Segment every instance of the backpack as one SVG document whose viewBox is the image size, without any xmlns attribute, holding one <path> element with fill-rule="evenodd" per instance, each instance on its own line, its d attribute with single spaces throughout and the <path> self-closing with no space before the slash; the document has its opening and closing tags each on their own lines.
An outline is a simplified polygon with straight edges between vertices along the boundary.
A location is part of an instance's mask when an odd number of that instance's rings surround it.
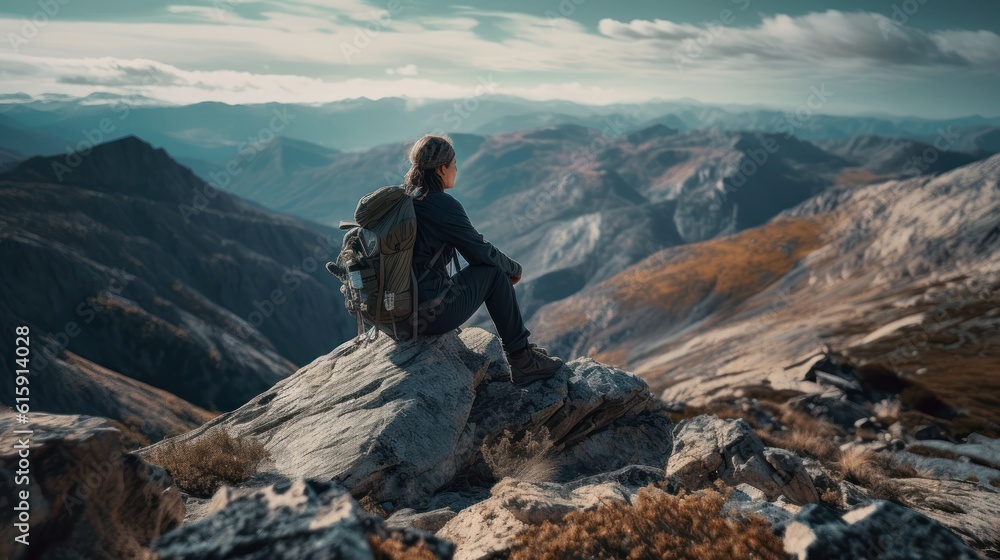
<svg viewBox="0 0 1000 560">
<path fill-rule="evenodd" d="M 399 339 L 397 324 L 409 320 L 412 327 L 412 340 L 416 340 L 418 315 L 414 310 L 435 306 L 444 298 L 443 294 L 421 305 L 417 297 L 417 285 L 449 245 L 444 244 L 436 253 L 418 279 L 413 271 L 412 259 L 416 236 L 416 218 L 412 198 L 400 184 L 382 187 L 362 197 L 357 205 L 354 221 L 340 221 L 339 229 L 346 231 L 337 261 L 326 263 L 326 269 L 343 283 L 340 289 L 345 298 L 345 306 L 350 314 L 356 318 L 358 327 L 358 338 L 370 341 L 377 339 L 381 326 L 391 326 L 394 338 Z M 365 334 L 365 324 L 373 325 L 374 336 Z M 458 269 L 457 255 L 454 262 Z"/>
</svg>

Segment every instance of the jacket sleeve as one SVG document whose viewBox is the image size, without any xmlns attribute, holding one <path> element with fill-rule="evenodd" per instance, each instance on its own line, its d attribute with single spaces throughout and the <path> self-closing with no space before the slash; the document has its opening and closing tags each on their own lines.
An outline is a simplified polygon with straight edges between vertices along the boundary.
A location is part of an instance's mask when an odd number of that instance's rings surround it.
<svg viewBox="0 0 1000 560">
<path fill-rule="evenodd" d="M 521 265 L 506 255 L 491 243 L 484 239 L 483 235 L 472 225 L 462 204 L 449 194 L 444 192 L 445 196 L 438 197 L 442 204 L 442 214 L 439 218 L 438 222 L 443 240 L 455 247 L 470 264 L 494 264 L 510 276 L 520 276 L 522 272 Z"/>
</svg>

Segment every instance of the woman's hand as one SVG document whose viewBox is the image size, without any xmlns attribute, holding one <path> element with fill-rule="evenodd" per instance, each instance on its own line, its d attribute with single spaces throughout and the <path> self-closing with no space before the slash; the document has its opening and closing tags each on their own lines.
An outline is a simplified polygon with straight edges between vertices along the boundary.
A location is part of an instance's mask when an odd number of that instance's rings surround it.
<svg viewBox="0 0 1000 560">
<path fill-rule="evenodd" d="M 510 282 L 511 280 L 512 285 L 516 285 L 519 281 L 521 279 L 521 275 L 516 275 L 518 276 L 509 276 Z"/>
</svg>

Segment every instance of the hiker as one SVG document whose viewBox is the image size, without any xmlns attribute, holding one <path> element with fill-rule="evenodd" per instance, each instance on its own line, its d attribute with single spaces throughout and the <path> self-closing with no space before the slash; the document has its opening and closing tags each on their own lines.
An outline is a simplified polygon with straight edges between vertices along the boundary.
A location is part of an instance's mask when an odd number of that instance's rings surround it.
<svg viewBox="0 0 1000 560">
<path fill-rule="evenodd" d="M 442 334 L 457 328 L 472 316 L 484 302 L 495 325 L 512 370 L 511 377 L 515 383 L 522 384 L 551 377 L 563 364 L 561 359 L 549 356 L 544 349 L 528 341 L 530 332 L 524 325 L 513 286 L 521 279 L 522 267 L 485 239 L 471 223 L 462 204 L 445 191 L 454 187 L 457 170 L 456 154 L 450 136 L 426 134 L 414 144 L 408 154 L 411 167 L 403 183 L 413 200 L 417 224 L 412 267 L 418 280 L 418 301 L 426 302 L 443 295 L 441 302 L 430 308 L 421 310 L 418 316 L 418 334 Z M 459 269 L 455 248 L 465 259 L 469 266 Z M 450 276 L 446 265 L 453 259 L 457 273 Z M 443 244 L 447 244 L 441 258 L 432 259 Z"/>
</svg>

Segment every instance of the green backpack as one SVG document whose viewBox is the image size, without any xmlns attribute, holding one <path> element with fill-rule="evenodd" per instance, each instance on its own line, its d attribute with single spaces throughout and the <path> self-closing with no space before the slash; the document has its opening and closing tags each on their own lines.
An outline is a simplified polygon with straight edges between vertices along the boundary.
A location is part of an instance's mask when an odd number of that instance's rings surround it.
<svg viewBox="0 0 1000 560">
<path fill-rule="evenodd" d="M 326 269 L 343 283 L 340 290 L 345 298 L 345 307 L 357 321 L 359 339 L 371 341 L 378 337 L 380 326 L 391 327 L 393 335 L 398 340 L 397 324 L 408 320 L 412 329 L 412 340 L 416 340 L 418 314 L 413 310 L 436 306 L 444 298 L 443 294 L 423 304 L 417 301 L 417 287 L 419 280 L 413 271 L 412 258 L 416 235 L 416 219 L 412 198 L 400 184 L 382 187 L 362 197 L 357 205 L 354 221 L 341 221 L 339 227 L 346 231 L 341 250 L 336 261 L 326 263 Z M 420 279 L 428 272 L 430 267 L 444 252 L 448 245 L 444 244 L 429 262 Z M 365 324 L 373 325 L 373 334 L 365 335 Z"/>
</svg>

